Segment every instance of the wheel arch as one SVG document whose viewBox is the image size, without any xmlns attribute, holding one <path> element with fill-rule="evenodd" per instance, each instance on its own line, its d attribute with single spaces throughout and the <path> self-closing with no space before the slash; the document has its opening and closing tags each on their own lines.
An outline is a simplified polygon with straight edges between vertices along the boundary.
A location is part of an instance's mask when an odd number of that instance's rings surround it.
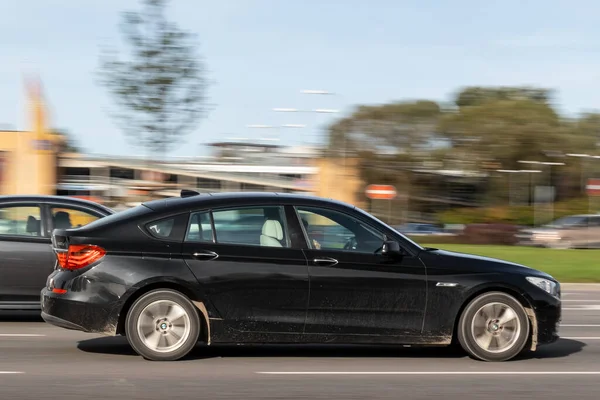
<svg viewBox="0 0 600 400">
<path fill-rule="evenodd" d="M 169 281 L 162 281 L 149 283 L 139 288 L 129 295 L 121 307 L 119 312 L 116 333 L 118 335 L 125 335 L 125 322 L 129 311 L 135 301 L 148 292 L 159 289 L 169 289 L 180 292 L 190 300 L 199 315 L 201 324 L 200 335 L 199 340 L 210 344 L 210 321 L 206 307 L 205 302 L 197 299 L 197 295 L 190 289 L 180 283 Z"/>
<path fill-rule="evenodd" d="M 458 311 L 455 316 L 452 333 L 452 343 L 455 344 L 458 340 L 458 327 L 461 316 L 469 303 L 480 295 L 491 292 L 501 292 L 509 295 L 515 298 L 524 308 L 530 323 L 530 330 L 529 341 L 527 345 L 531 351 L 536 351 L 538 335 L 537 326 L 537 319 L 530 300 L 528 298 L 522 291 L 513 286 L 505 284 L 489 284 L 477 287 L 471 290 L 464 299 Z"/>
</svg>

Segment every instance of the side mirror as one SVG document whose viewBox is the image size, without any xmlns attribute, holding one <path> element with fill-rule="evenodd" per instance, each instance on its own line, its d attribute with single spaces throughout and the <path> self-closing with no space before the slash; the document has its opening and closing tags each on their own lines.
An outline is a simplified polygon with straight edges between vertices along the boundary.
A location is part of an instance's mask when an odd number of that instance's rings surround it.
<svg viewBox="0 0 600 400">
<path fill-rule="evenodd" d="M 381 252 L 382 252 L 382 255 L 390 257 L 396 257 L 401 256 L 404 254 L 403 253 L 398 242 L 394 241 L 385 241 L 383 244 Z"/>
</svg>

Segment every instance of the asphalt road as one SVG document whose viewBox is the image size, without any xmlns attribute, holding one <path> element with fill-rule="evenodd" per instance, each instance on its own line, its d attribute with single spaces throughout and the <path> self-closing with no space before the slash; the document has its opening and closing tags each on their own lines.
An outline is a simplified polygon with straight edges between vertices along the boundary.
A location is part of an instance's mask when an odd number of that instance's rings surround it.
<svg viewBox="0 0 600 400">
<path fill-rule="evenodd" d="M 443 349 L 421 349 L 378 347 L 302 346 L 298 347 L 256 346 L 198 347 L 188 359 L 171 363 L 160 363 L 145 361 L 133 353 L 124 338 L 110 338 L 65 330 L 45 324 L 35 315 L 25 316 L 5 313 L 0 316 L 0 399 L 26 400 L 31 399 L 216 399 L 389 399 L 479 399 L 494 398 L 521 399 L 538 398 L 547 400 L 569 398 L 600 399 L 600 290 L 583 286 L 565 290 L 561 339 L 555 344 L 544 347 L 531 356 L 506 363 L 485 363 L 472 360 L 463 354 Z"/>
</svg>

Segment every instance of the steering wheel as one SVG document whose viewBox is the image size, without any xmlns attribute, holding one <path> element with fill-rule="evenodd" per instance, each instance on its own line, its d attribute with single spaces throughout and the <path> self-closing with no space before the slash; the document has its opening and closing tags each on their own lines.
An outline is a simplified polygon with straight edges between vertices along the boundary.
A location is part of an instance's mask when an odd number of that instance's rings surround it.
<svg viewBox="0 0 600 400">
<path fill-rule="evenodd" d="M 358 243 L 355 237 L 353 236 L 346 242 L 344 246 L 344 250 L 355 250 L 357 247 Z"/>
</svg>

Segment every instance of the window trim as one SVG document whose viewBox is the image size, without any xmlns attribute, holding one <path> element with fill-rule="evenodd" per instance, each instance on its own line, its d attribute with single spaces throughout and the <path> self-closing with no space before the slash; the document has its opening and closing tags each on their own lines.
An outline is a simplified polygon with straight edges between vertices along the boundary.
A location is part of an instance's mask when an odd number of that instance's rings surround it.
<svg viewBox="0 0 600 400">
<path fill-rule="evenodd" d="M 383 241 L 387 240 L 389 236 L 386 232 L 380 229 L 377 229 L 370 223 L 364 219 L 360 213 L 358 217 L 351 214 L 345 210 L 338 209 L 340 208 L 317 205 L 294 205 L 293 208 L 303 233 L 304 234 L 306 250 L 325 252 L 337 251 L 349 254 L 360 254 L 375 255 L 374 253 L 362 251 L 355 251 L 349 252 L 344 249 L 316 249 L 311 246 L 309 238 L 300 216 L 298 208 L 319 209 L 329 210 L 341 214 L 345 215 L 369 227 L 370 229 L 380 233 L 383 237 Z M 401 243 L 399 243 L 402 248 L 406 247 Z"/>
<path fill-rule="evenodd" d="M 47 222 L 44 213 L 44 204 L 33 202 L 25 202 L 20 201 L 16 202 L 6 202 L 0 203 L 0 210 L 7 208 L 14 208 L 18 207 L 23 208 L 38 208 L 40 217 L 40 236 L 36 236 L 12 234 L 6 235 L 0 233 L 0 241 L 19 241 L 37 243 L 37 242 L 44 243 L 49 241 L 49 236 L 47 232 Z"/>
</svg>

